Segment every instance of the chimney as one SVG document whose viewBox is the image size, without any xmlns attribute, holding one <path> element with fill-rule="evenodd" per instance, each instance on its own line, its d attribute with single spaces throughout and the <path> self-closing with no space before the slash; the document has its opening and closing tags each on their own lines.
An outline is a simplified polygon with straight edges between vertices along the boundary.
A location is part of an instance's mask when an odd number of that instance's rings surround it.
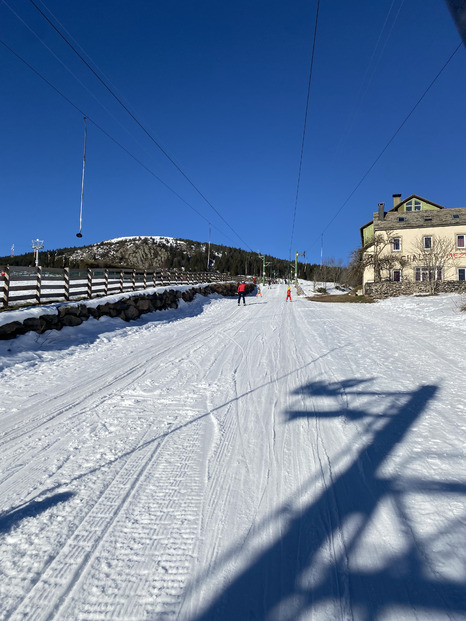
<svg viewBox="0 0 466 621">
<path fill-rule="evenodd" d="M 385 211 L 384 213 L 385 203 L 381 202 L 383 203 L 378 203 L 378 219 L 379 221 L 383 221 L 384 219 Z"/>
<path fill-rule="evenodd" d="M 393 194 L 393 208 L 395 208 L 400 204 L 401 200 L 401 194 Z"/>
</svg>

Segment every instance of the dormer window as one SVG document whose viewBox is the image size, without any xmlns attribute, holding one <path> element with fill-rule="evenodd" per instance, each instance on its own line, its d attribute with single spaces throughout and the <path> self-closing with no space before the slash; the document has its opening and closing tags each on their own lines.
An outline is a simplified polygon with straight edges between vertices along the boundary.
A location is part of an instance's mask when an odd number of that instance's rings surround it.
<svg viewBox="0 0 466 621">
<path fill-rule="evenodd" d="M 405 209 L 407 212 L 416 211 L 421 211 L 421 202 L 418 200 L 411 200 L 406 203 Z"/>
<path fill-rule="evenodd" d="M 404 222 L 405 220 L 405 218 L 403 217 L 399 217 L 398 220 L 398 222 Z"/>
</svg>

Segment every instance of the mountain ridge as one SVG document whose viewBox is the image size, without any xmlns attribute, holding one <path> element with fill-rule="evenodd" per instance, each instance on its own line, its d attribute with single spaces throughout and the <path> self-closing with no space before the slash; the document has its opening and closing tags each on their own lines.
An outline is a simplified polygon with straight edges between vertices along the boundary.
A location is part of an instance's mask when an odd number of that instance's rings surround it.
<svg viewBox="0 0 466 621">
<path fill-rule="evenodd" d="M 39 263 L 46 267 L 61 267 L 68 266 L 72 268 L 103 267 L 120 267 L 140 269 L 179 269 L 196 272 L 211 270 L 234 275 L 247 274 L 261 274 L 263 266 L 262 256 L 257 253 L 222 245 L 185 239 L 174 238 L 167 236 L 140 235 L 114 238 L 85 246 L 64 248 L 39 252 Z M 267 263 L 271 263 L 267 271 L 271 276 L 286 277 L 290 272 L 290 262 L 267 254 Z M 14 257 L 0 257 L 0 265 L 34 265 L 34 256 L 32 252 Z M 312 265 L 299 263 L 300 271 L 306 272 L 309 277 L 313 269 Z"/>
</svg>

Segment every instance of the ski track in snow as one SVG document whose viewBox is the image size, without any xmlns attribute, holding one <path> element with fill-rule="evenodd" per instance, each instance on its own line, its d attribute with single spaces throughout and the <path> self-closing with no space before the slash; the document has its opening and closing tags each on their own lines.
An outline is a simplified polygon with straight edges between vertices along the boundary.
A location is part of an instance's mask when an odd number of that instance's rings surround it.
<svg viewBox="0 0 466 621">
<path fill-rule="evenodd" d="M 154 313 L 128 325 L 118 320 L 89 321 L 76 328 L 0 342 L 0 444 L 0 620 L 134 620 L 225 621 L 266 620 L 441 621 L 466 619 L 466 495 L 464 375 L 461 347 L 466 332 L 465 319 L 455 296 L 390 300 L 372 305 L 321 304 L 293 296 L 293 303 L 285 303 L 285 286 L 263 287 L 263 298 L 247 297 L 247 306 L 238 308 L 234 300 L 200 296 L 176 310 Z"/>
</svg>

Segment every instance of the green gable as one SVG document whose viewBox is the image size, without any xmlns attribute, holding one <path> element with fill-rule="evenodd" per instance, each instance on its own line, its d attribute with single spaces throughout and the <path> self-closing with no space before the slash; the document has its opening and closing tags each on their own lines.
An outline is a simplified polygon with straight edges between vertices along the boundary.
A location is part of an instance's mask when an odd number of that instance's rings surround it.
<svg viewBox="0 0 466 621">
<path fill-rule="evenodd" d="M 374 225 L 372 220 L 371 222 L 361 227 L 361 237 L 362 245 L 363 247 L 373 240 L 374 236 Z"/>
<path fill-rule="evenodd" d="M 392 209 L 390 211 L 402 212 L 421 211 L 437 210 L 444 209 L 444 207 L 415 195 L 412 195 L 405 199 Z"/>
</svg>

